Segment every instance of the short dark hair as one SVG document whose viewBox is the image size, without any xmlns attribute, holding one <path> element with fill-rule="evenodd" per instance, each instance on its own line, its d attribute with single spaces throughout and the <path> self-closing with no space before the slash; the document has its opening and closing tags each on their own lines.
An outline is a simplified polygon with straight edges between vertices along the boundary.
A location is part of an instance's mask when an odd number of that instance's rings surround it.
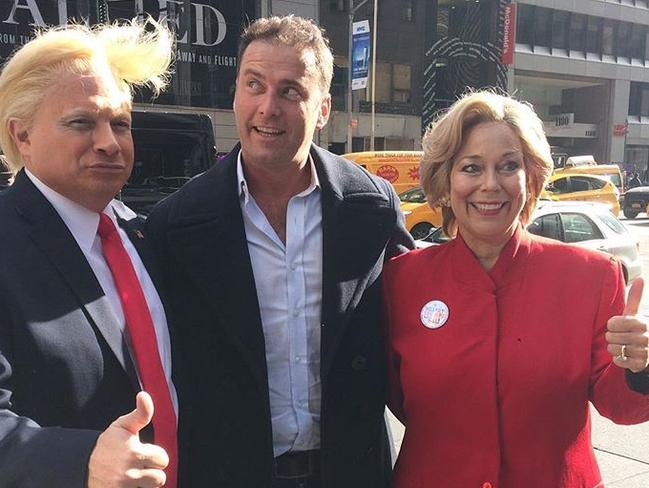
<svg viewBox="0 0 649 488">
<path fill-rule="evenodd" d="M 249 25 L 242 33 L 239 46 L 237 72 L 246 49 L 253 42 L 258 40 L 280 45 L 293 47 L 300 50 L 311 49 L 315 55 L 317 68 L 320 75 L 320 87 L 325 94 L 329 92 L 333 75 L 333 57 L 325 31 L 311 20 L 289 14 L 288 16 L 276 16 L 258 19 Z"/>
</svg>

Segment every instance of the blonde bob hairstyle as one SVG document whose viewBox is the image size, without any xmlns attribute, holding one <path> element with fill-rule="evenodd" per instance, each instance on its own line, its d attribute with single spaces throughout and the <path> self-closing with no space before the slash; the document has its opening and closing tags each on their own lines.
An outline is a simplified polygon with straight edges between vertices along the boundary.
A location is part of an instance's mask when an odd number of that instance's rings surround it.
<svg viewBox="0 0 649 488">
<path fill-rule="evenodd" d="M 542 123 L 530 105 L 491 91 L 476 91 L 465 95 L 456 102 L 428 128 L 422 140 L 424 154 L 420 164 L 420 181 L 430 206 L 442 209 L 443 229 L 450 236 L 456 235 L 457 227 L 456 218 L 450 206 L 450 175 L 455 158 L 461 149 L 470 130 L 480 123 L 493 122 L 505 122 L 519 138 L 523 153 L 526 176 L 526 188 L 527 198 L 519 217 L 524 226 L 537 204 L 537 200 L 553 167 L 550 148 L 545 136 Z"/>
<path fill-rule="evenodd" d="M 130 22 L 95 26 L 91 28 L 84 25 L 70 25 L 50 28 L 36 33 L 36 37 L 16 51 L 4 66 L 0 75 L 0 146 L 6 157 L 11 171 L 15 173 L 25 164 L 9 132 L 9 122 L 13 119 L 27 121 L 28 125 L 32 122 L 48 88 L 56 83 L 62 73 L 85 75 L 113 76 L 120 92 L 132 101 L 132 87 L 149 86 L 156 96 L 164 89 L 168 81 L 170 65 L 173 57 L 174 35 L 168 28 L 148 18 L 142 22 L 134 20 Z"/>
</svg>

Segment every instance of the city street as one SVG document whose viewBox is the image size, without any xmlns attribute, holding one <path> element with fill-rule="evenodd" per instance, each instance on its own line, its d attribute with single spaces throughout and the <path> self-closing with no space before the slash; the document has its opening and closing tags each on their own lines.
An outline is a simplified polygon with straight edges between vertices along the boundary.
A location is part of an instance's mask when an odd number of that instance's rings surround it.
<svg viewBox="0 0 649 488">
<path fill-rule="evenodd" d="M 593 442 L 606 488 L 649 488 L 649 423 L 632 426 L 618 426 L 601 416 L 592 408 L 593 434 Z M 643 278 L 649 283 L 649 217 L 642 213 L 636 220 L 627 220 L 621 217 L 621 221 L 640 239 L 640 248 L 643 261 Z M 403 426 L 388 413 L 395 447 L 397 451 L 403 435 Z M 641 311 L 649 315 L 649 286 L 647 286 L 641 305 Z"/>
</svg>

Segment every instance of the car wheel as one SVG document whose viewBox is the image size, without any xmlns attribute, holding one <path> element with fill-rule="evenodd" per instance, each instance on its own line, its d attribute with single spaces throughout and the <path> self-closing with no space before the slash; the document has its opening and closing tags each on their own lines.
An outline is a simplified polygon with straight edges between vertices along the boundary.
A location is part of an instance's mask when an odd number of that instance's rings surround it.
<svg viewBox="0 0 649 488">
<path fill-rule="evenodd" d="M 635 219 L 639 213 L 638 211 L 625 208 L 623 211 L 624 216 L 629 219 Z"/>
<path fill-rule="evenodd" d="M 429 234 L 433 228 L 432 224 L 426 222 L 422 222 L 415 225 L 410 231 L 412 238 L 416 240 L 425 238 Z"/>
</svg>

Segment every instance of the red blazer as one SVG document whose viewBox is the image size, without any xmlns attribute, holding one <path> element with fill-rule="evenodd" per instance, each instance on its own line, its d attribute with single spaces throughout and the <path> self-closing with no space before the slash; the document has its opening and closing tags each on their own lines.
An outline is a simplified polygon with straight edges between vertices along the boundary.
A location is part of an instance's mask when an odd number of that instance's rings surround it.
<svg viewBox="0 0 649 488">
<path fill-rule="evenodd" d="M 604 336 L 608 318 L 624 311 L 624 285 L 620 266 L 613 257 L 530 235 L 520 229 L 503 250 L 493 269 L 487 274 L 460 237 L 447 244 L 405 254 L 390 261 L 383 272 L 389 355 L 390 407 L 407 427 L 395 471 L 395 488 L 486 488 L 590 488 L 602 485 L 591 443 L 589 401 L 605 416 L 622 425 L 649 421 L 649 398 L 628 388 L 624 370 L 612 364 Z"/>
</svg>

